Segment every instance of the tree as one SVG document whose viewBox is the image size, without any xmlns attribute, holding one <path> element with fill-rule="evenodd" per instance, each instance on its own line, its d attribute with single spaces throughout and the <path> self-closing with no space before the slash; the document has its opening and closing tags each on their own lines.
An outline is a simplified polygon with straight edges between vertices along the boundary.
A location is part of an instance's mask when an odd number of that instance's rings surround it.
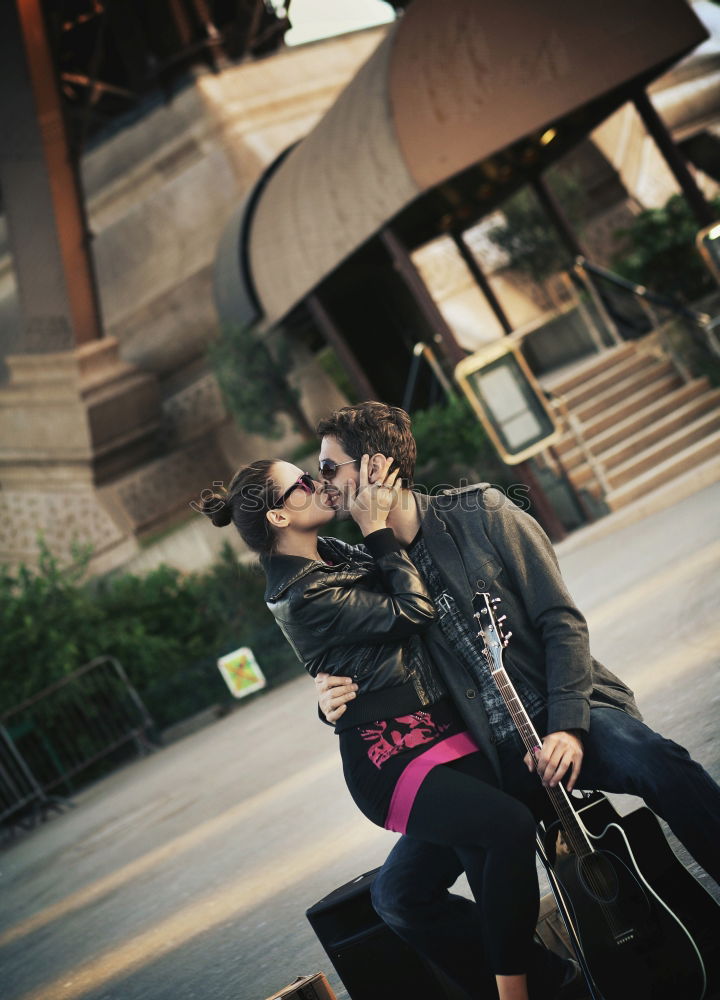
<svg viewBox="0 0 720 1000">
<path fill-rule="evenodd" d="M 211 344 L 208 354 L 210 362 L 220 387 L 227 408 L 240 427 L 249 433 L 260 434 L 268 438 L 280 438 L 285 430 L 279 416 L 284 413 L 289 416 L 296 429 L 305 437 L 312 437 L 313 431 L 300 406 L 300 393 L 288 381 L 287 374 L 291 367 L 291 354 L 287 340 L 281 335 L 275 338 L 272 351 L 266 338 L 260 337 L 251 325 L 226 325 L 217 340 Z"/>
<path fill-rule="evenodd" d="M 571 262 L 568 249 L 561 241 L 554 226 L 534 192 L 528 187 L 523 187 L 502 206 L 502 212 L 505 218 L 504 224 L 492 228 L 488 233 L 489 239 L 508 256 L 510 268 L 528 276 L 539 285 L 551 275 L 567 268 Z M 573 226 L 580 229 L 583 196 L 580 182 L 571 174 L 557 172 L 547 180 Z"/>
</svg>

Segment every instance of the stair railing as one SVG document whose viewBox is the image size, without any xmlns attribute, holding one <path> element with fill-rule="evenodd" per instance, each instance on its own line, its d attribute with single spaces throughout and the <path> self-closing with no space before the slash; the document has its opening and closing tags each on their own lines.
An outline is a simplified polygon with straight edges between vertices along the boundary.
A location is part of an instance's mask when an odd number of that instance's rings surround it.
<svg viewBox="0 0 720 1000">
<path fill-rule="evenodd" d="M 659 294 L 643 285 L 634 283 L 607 269 L 592 263 L 580 255 L 573 266 L 573 272 L 584 285 L 611 332 L 617 334 L 617 330 L 604 305 L 591 277 L 600 278 L 627 292 L 635 298 L 645 313 L 653 330 L 657 331 L 662 347 L 684 382 L 691 382 L 692 376 L 668 337 L 666 328 L 657 315 L 654 307 L 658 306 L 689 322 L 691 331 L 700 334 L 701 347 L 716 358 L 720 358 L 720 343 L 716 330 L 720 323 L 720 316 L 714 317 L 689 307 L 670 296 Z"/>
<path fill-rule="evenodd" d="M 585 460 L 590 468 L 596 482 L 602 491 L 603 499 L 611 492 L 612 486 L 608 478 L 607 472 L 603 464 L 593 452 L 584 434 L 582 421 L 568 408 L 566 397 L 546 391 L 550 404 L 558 413 L 570 431 Z"/>
</svg>

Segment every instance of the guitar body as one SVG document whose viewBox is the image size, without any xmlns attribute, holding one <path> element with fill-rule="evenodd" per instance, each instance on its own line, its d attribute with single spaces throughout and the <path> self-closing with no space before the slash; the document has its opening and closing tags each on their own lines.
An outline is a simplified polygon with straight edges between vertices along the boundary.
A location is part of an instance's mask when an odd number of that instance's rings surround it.
<svg viewBox="0 0 720 1000">
<path fill-rule="evenodd" d="M 582 860 L 571 853 L 557 853 L 553 867 L 570 909 L 593 977 L 605 1000 L 700 1000 L 707 995 L 707 976 L 716 977 L 711 943 L 719 941 L 720 907 L 674 856 L 654 815 L 646 807 L 620 818 L 604 796 L 595 796 L 594 801 L 578 810 L 596 853 Z M 548 827 L 546 841 L 551 852 L 559 827 L 558 822 Z"/>
<path fill-rule="evenodd" d="M 715 994 L 720 987 L 720 907 L 674 856 L 654 815 L 645 807 L 621 818 L 600 792 L 577 801 L 560 785 L 545 789 L 557 820 L 546 826 L 545 852 L 569 909 L 587 967 L 603 1000 L 720 1000 Z M 505 616 L 495 617 L 498 600 L 486 592 L 476 592 L 473 603 L 486 663 L 528 753 L 536 756 L 542 743 L 503 665 L 502 654 L 512 634 L 503 632 Z"/>
<path fill-rule="evenodd" d="M 645 876 L 691 933 L 702 955 L 708 980 L 706 1000 L 720 1000 L 720 905 L 678 859 L 672 850 L 655 815 L 648 808 L 640 808 L 619 820 L 631 843 L 643 845 L 642 852 L 635 858 Z M 644 847 L 646 841 L 651 847 L 647 852 Z"/>
</svg>

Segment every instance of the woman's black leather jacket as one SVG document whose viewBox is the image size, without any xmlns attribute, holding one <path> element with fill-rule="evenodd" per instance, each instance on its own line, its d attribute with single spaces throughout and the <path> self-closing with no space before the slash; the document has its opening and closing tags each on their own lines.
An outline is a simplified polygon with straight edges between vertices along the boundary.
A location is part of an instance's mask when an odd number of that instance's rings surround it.
<svg viewBox="0 0 720 1000">
<path fill-rule="evenodd" d="M 313 677 L 320 672 L 352 677 L 359 689 L 340 720 L 336 730 L 407 712 L 432 703 L 445 693 L 419 635 L 437 619 L 436 610 L 420 574 L 388 528 L 367 535 L 364 546 L 353 546 L 332 538 L 319 538 L 318 551 L 331 565 L 300 557 L 278 554 L 263 557 L 262 562 L 267 576 L 266 603 L 300 660 Z"/>
</svg>

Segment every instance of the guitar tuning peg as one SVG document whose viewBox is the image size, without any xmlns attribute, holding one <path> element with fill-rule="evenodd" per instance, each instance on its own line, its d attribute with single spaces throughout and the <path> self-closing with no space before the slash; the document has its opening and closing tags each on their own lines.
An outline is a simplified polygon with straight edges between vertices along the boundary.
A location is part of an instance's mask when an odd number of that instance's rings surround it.
<svg viewBox="0 0 720 1000">
<path fill-rule="evenodd" d="M 507 644 L 507 641 L 511 638 L 513 634 L 512 631 L 509 631 L 504 637 Z"/>
<path fill-rule="evenodd" d="M 498 624 L 501 623 L 507 619 L 507 615 L 503 615 L 497 619 Z"/>
<path fill-rule="evenodd" d="M 491 600 L 493 604 L 501 603 L 501 600 L 503 600 L 499 597 L 495 597 L 491 599 Z"/>
</svg>

